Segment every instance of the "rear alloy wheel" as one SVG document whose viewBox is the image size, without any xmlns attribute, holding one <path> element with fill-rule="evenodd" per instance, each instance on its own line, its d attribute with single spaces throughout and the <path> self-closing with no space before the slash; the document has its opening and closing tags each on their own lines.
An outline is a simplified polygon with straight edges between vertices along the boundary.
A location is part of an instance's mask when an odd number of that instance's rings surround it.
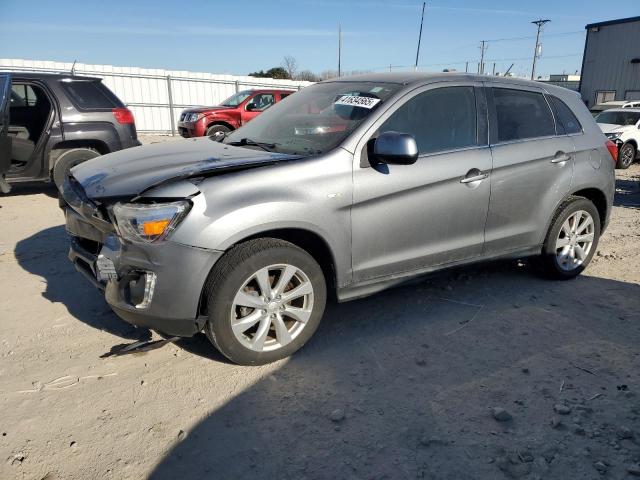
<svg viewBox="0 0 640 480">
<path fill-rule="evenodd" d="M 600 218 L 597 210 L 591 201 L 578 197 L 573 197 L 561 206 L 546 239 L 542 259 L 542 265 L 545 272 L 554 278 L 565 279 L 573 278 L 582 272 L 590 262 L 597 246 L 600 234 Z"/>
<path fill-rule="evenodd" d="M 274 239 L 256 239 L 236 246 L 223 256 L 213 268 L 206 290 L 209 319 L 205 327 L 205 332 L 214 345 L 229 359 L 242 365 L 257 365 L 271 362 L 287 357 L 303 346 L 316 330 L 322 316 L 326 300 L 326 286 L 322 270 L 315 260 L 305 251 L 290 243 Z"/>
<path fill-rule="evenodd" d="M 635 160 L 636 156 L 636 150 L 635 146 L 631 143 L 624 143 L 620 148 L 618 155 L 618 160 L 615 168 L 622 169 L 626 169 L 630 167 Z"/>
</svg>

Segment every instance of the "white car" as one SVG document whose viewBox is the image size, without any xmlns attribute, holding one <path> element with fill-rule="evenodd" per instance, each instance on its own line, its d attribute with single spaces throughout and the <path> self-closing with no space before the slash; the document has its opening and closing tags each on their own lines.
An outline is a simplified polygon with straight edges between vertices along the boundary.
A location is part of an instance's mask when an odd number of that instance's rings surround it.
<svg viewBox="0 0 640 480">
<path fill-rule="evenodd" d="M 640 108 L 635 108 L 623 107 L 625 108 L 610 109 L 598 114 L 595 119 L 603 133 L 618 146 L 618 160 L 615 168 L 626 169 L 635 161 L 640 143 Z"/>
<path fill-rule="evenodd" d="M 606 110 L 617 108 L 640 108 L 640 99 L 635 101 L 611 101 L 597 104 L 592 107 L 591 111 L 594 116 L 599 113 Z"/>
</svg>

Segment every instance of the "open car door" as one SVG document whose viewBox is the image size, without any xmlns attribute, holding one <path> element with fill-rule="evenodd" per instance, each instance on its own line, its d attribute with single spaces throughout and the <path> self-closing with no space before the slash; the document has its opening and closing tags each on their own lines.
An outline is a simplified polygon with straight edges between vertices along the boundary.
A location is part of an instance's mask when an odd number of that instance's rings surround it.
<svg viewBox="0 0 640 480">
<path fill-rule="evenodd" d="M 5 176 L 9 170 L 11 165 L 11 153 L 12 145 L 11 138 L 8 134 L 10 118 L 9 119 L 10 105 L 11 83 L 11 75 L 7 74 L 0 74 L 0 191 L 3 193 L 9 193 L 10 187 L 6 181 Z"/>
</svg>

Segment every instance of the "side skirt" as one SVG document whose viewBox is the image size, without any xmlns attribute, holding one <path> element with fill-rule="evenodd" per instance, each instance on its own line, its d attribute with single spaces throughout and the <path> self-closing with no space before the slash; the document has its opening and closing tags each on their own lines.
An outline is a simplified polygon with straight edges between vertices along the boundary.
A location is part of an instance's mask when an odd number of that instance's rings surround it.
<svg viewBox="0 0 640 480">
<path fill-rule="evenodd" d="M 367 280 L 362 282 L 339 288 L 337 292 L 337 296 L 338 302 L 343 302 L 365 297 L 387 289 L 421 280 L 433 273 L 438 272 L 456 267 L 484 263 L 495 260 L 506 259 L 516 259 L 540 255 L 543 245 L 535 245 L 537 246 L 491 255 L 484 255 L 473 258 L 441 265 L 426 267 L 419 269 Z"/>
</svg>

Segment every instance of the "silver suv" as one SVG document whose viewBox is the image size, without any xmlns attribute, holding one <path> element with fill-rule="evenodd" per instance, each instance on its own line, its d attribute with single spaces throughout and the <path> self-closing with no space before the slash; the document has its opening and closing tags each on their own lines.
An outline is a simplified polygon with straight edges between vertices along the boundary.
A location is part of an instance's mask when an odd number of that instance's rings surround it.
<svg viewBox="0 0 640 480">
<path fill-rule="evenodd" d="M 533 257 L 544 273 L 556 279 L 570 279 L 586 269 L 611 212 L 614 187 L 615 144 L 609 143 L 578 96 L 569 90 L 520 80 L 453 74 L 378 74 L 326 81 L 303 89 L 231 134 L 148 146 L 96 158 L 72 169 L 61 187 L 71 245 L 69 256 L 81 273 L 102 290 L 112 309 L 126 321 L 171 335 L 190 336 L 202 330 L 225 356 L 240 364 L 262 364 L 286 357 L 300 348 L 318 328 L 329 293 L 341 301 L 369 295 L 422 274 L 457 265 L 491 259 Z"/>
</svg>

